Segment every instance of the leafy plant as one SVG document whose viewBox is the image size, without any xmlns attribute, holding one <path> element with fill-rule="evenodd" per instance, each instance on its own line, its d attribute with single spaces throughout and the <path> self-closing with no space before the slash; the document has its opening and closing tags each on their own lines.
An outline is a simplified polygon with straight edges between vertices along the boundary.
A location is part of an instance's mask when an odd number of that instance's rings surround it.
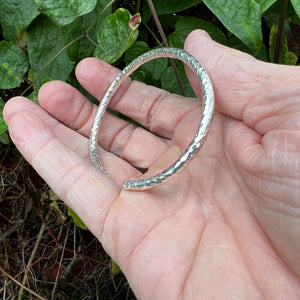
<svg viewBox="0 0 300 300">
<path fill-rule="evenodd" d="M 75 224 L 80 228 L 85 230 L 89 229 L 87 227 L 74 211 L 69 207 L 68 208 L 68 215 L 71 216 Z"/>
<path fill-rule="evenodd" d="M 27 58 L 24 52 L 20 48 L 13 44 L 5 41 L 1 41 L 0 44 L 0 71 L 2 75 L 1 77 L 0 86 L 1 89 L 12 88 L 17 87 L 21 84 L 23 74 L 28 70 Z"/>
<path fill-rule="evenodd" d="M 7 131 L 7 126 L 4 121 L 3 119 L 3 115 L 2 110 L 3 112 L 4 103 L 1 97 L 0 99 L 0 135 L 1 135 L 5 132 Z"/>
</svg>

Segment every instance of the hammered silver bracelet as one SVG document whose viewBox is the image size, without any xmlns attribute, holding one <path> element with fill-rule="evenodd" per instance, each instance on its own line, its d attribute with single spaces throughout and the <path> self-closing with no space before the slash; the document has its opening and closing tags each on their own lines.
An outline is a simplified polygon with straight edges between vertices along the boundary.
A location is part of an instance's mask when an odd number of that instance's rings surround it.
<svg viewBox="0 0 300 300">
<path fill-rule="evenodd" d="M 183 154 L 170 166 L 158 174 L 146 179 L 125 181 L 123 184 L 123 188 L 127 190 L 145 190 L 160 184 L 172 176 L 178 171 L 184 167 L 189 160 L 198 152 L 204 141 L 207 134 L 209 125 L 213 115 L 214 107 L 214 93 L 211 81 L 208 74 L 200 62 L 187 52 L 181 49 L 173 48 L 160 48 L 148 52 L 140 56 L 133 61 L 126 67 L 120 73 L 107 90 L 99 105 L 97 113 L 95 117 L 90 137 L 90 154 L 93 164 L 101 170 L 106 173 L 105 169 L 101 163 L 99 158 L 97 141 L 99 128 L 102 118 L 111 99 L 123 81 L 127 77 L 143 64 L 151 60 L 162 57 L 174 58 L 182 61 L 194 71 L 198 78 L 201 84 L 203 109 L 202 115 L 198 129 L 193 139 Z"/>
</svg>

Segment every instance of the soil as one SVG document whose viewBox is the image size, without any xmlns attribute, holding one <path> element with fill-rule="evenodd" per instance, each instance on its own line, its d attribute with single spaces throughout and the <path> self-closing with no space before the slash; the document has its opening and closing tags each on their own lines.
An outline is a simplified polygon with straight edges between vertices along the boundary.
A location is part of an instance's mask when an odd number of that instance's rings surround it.
<svg viewBox="0 0 300 300">
<path fill-rule="evenodd" d="M 89 231 L 78 228 L 67 214 L 66 207 L 56 196 L 26 161 L 22 157 L 14 146 L 1 145 L 0 152 L 0 283 L 0 299 L 39 299 L 37 295 L 44 299 L 136 299 L 122 273 L 114 275 L 111 268 L 111 259 L 105 252 L 100 243 Z M 22 288 L 24 285 L 29 291 Z"/>
</svg>

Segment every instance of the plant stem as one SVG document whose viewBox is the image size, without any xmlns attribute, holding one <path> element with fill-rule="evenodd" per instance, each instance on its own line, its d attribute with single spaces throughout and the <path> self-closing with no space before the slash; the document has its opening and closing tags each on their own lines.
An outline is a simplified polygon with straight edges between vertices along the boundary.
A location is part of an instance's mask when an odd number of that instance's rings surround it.
<svg viewBox="0 0 300 300">
<path fill-rule="evenodd" d="M 144 25 L 147 29 L 151 35 L 152 35 L 155 40 L 158 46 L 159 45 L 161 48 L 161 44 L 162 44 L 160 40 L 157 38 L 155 34 L 147 24 L 144 24 Z"/>
<path fill-rule="evenodd" d="M 141 2 L 141 0 L 137 0 L 136 5 L 136 10 L 135 10 L 137 14 L 140 10 Z"/>
<path fill-rule="evenodd" d="M 40 72 L 38 76 L 36 77 L 35 82 L 35 83 L 40 79 L 42 75 L 48 68 L 57 57 L 65 50 L 74 43 L 81 39 L 85 37 L 84 35 L 81 35 L 70 42 L 57 52 L 49 61 Z"/>
<path fill-rule="evenodd" d="M 92 39 L 89 35 L 87 31 L 86 34 L 86 38 L 96 47 L 99 45 L 93 40 Z"/>
<path fill-rule="evenodd" d="M 59 265 L 58 265 L 59 267 L 58 271 L 56 275 L 54 287 L 53 287 L 51 296 L 51 300 L 53 300 L 55 296 L 55 292 L 57 287 L 58 280 L 61 275 L 61 272 L 63 261 L 66 245 L 68 238 L 69 231 L 70 227 L 70 225 L 68 225 L 64 242 L 62 249 Z"/>
<path fill-rule="evenodd" d="M 41 220 L 49 234 L 55 243 L 57 248 L 61 248 L 62 247 L 58 242 L 56 238 L 54 236 L 52 232 L 47 224 L 47 223 L 40 213 L 36 207 L 33 207 L 36 213 Z"/>
<path fill-rule="evenodd" d="M 40 244 L 40 242 L 43 236 L 44 230 L 45 232 L 45 226 L 43 222 L 42 224 L 39 233 L 36 240 L 35 245 L 30 256 L 29 260 L 27 265 L 29 266 L 31 265 L 36 254 L 38 248 Z M 25 268 L 25 271 L 21 286 L 18 295 L 18 300 L 21 300 L 23 296 L 23 291 L 25 287 L 25 284 L 27 280 L 27 271 Z M 26 290 L 28 290 L 27 288 Z"/>
<path fill-rule="evenodd" d="M 0 272 L 2 273 L 7 277 L 18 285 L 20 286 L 31 294 L 35 296 L 37 298 L 43 300 L 48 300 L 43 297 L 39 295 L 25 286 L 23 285 L 13 277 L 6 272 L 5 270 L 0 267 Z"/>
<path fill-rule="evenodd" d="M 99 13 L 95 19 L 90 25 L 86 31 L 89 32 L 91 29 L 96 23 L 99 17 L 113 4 L 115 4 L 113 3 L 117 0 L 113 0 L 109 2 Z"/>
<path fill-rule="evenodd" d="M 276 43 L 274 58 L 274 63 L 279 63 L 281 46 L 282 38 L 283 37 L 285 21 L 287 9 L 288 0 L 281 0 L 281 9 L 280 13 L 278 29 Z"/>
<path fill-rule="evenodd" d="M 165 47 L 169 47 L 169 45 L 165 34 L 160 22 L 154 6 L 152 0 L 147 0 L 149 6 L 151 11 L 157 27 L 161 36 L 163 43 Z M 179 86 L 182 94 L 184 97 L 185 95 L 182 83 L 179 76 L 179 73 L 174 60 L 172 59 L 170 59 L 171 64 L 174 70 L 175 75 Z"/>
</svg>

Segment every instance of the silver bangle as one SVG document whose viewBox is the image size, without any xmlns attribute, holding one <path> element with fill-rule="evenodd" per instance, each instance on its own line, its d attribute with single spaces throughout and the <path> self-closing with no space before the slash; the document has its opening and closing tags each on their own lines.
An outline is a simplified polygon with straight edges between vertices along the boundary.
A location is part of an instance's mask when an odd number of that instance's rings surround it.
<svg viewBox="0 0 300 300">
<path fill-rule="evenodd" d="M 102 118 L 111 99 L 123 81 L 127 77 L 143 64 L 148 61 L 161 57 L 166 57 L 178 59 L 182 61 L 192 69 L 196 74 L 201 83 L 203 107 L 202 115 L 198 129 L 193 139 L 183 154 L 169 167 L 158 174 L 149 178 L 140 180 L 131 180 L 123 182 L 123 188 L 127 190 L 143 190 L 151 188 L 163 182 L 185 166 L 188 161 L 192 159 L 199 150 L 203 143 L 207 134 L 209 125 L 213 115 L 214 107 L 214 93 L 211 81 L 208 74 L 202 65 L 192 56 L 187 52 L 181 49 L 171 48 L 160 48 L 148 52 L 140 56 L 133 61 L 126 67 L 120 73 L 107 90 L 100 104 L 96 115 L 94 121 L 90 137 L 90 153 L 91 159 L 94 165 L 107 174 L 99 158 L 97 141 L 98 137 L 98 131 Z"/>
</svg>

